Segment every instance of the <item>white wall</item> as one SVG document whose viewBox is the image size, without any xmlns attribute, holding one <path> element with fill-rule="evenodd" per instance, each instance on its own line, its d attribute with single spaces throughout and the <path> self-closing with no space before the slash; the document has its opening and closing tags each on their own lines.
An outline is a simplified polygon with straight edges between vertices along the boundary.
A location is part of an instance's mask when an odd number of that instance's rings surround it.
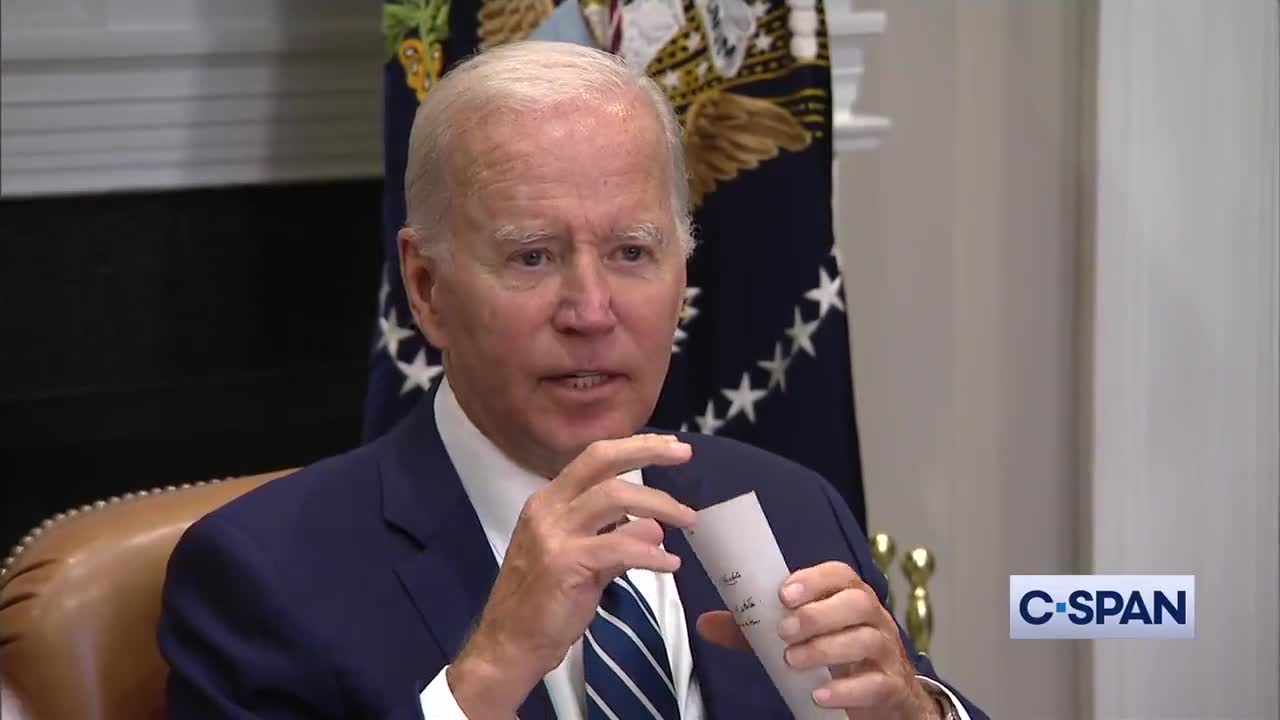
<svg viewBox="0 0 1280 720">
<path fill-rule="evenodd" d="M 1077 2 L 885 0 L 857 5 L 885 9 L 886 33 L 869 42 L 859 104 L 891 118 L 880 149 L 841 158 L 838 224 L 850 311 L 855 381 L 871 527 L 893 533 L 900 545 L 925 545 L 937 552 L 939 571 L 932 588 L 938 610 L 934 656 L 942 672 L 997 718 L 1078 718 L 1075 645 L 1008 640 L 1008 574 L 1077 571 L 1074 504 L 1080 481 L 1076 447 L 1076 305 L 1078 130 L 1084 16 Z"/>
<path fill-rule="evenodd" d="M 1274 0 L 1108 0 L 1100 6 L 1099 27 L 1094 311 L 1091 547 L 1096 572 L 1196 574 L 1196 640 L 1188 642 L 1111 642 L 1092 645 L 1096 718 L 1226 718 L 1255 720 L 1280 718 L 1277 599 L 1280 582 L 1280 496 L 1278 398 L 1280 310 L 1280 133 L 1277 4 Z"/>
</svg>

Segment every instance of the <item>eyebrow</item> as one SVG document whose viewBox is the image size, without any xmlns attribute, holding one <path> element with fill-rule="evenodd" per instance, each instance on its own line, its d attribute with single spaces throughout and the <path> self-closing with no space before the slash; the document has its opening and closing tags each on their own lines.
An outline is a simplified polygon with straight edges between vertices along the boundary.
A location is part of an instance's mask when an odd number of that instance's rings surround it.
<svg viewBox="0 0 1280 720">
<path fill-rule="evenodd" d="M 653 244 L 659 246 L 665 245 L 666 239 L 663 233 L 654 223 L 642 223 L 627 228 L 615 234 L 615 238 L 619 240 Z"/>
<path fill-rule="evenodd" d="M 517 245 L 521 246 L 549 241 L 557 237 L 556 233 L 545 230 L 525 230 L 512 225 L 502 225 L 493 232 L 493 240 L 502 245 Z M 663 247 L 666 243 L 666 238 L 660 228 L 652 223 L 640 223 L 616 232 L 613 236 L 615 240 L 651 244 Z"/>
<path fill-rule="evenodd" d="M 496 229 L 493 234 L 494 240 L 503 245 L 517 244 L 521 246 L 549 240 L 555 236 L 553 232 L 542 230 L 523 230 L 513 225 L 503 225 Z"/>
</svg>

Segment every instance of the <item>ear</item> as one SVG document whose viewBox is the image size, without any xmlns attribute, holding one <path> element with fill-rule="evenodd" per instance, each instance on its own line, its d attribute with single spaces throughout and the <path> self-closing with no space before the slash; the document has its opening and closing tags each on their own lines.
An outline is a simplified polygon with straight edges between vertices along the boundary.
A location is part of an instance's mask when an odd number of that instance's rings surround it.
<svg viewBox="0 0 1280 720">
<path fill-rule="evenodd" d="M 676 327 L 679 327 L 679 323 L 684 311 L 686 304 L 687 274 L 687 266 L 682 262 L 679 268 L 678 296 L 676 306 L 676 317 L 675 319 Z"/>
<path fill-rule="evenodd" d="M 447 349 L 448 335 L 437 301 L 440 273 L 433 260 L 420 252 L 421 238 L 415 229 L 405 227 L 397 233 L 397 245 L 402 281 L 408 304 L 417 326 L 433 346 L 443 351 Z"/>
</svg>

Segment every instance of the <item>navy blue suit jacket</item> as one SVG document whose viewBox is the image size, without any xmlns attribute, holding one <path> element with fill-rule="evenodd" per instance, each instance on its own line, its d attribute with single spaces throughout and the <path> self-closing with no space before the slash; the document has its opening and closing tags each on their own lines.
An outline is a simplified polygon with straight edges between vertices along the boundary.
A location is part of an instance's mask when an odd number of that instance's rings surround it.
<svg viewBox="0 0 1280 720">
<path fill-rule="evenodd" d="M 457 653 L 485 602 L 498 569 L 485 535 L 443 446 L 435 424 L 431 392 L 401 424 L 378 441 L 268 483 L 204 517 L 185 532 L 170 560 L 164 590 L 158 645 L 172 668 L 166 693 L 170 718 L 420 718 L 419 693 Z M 884 600 L 886 581 L 871 562 L 865 537 L 836 491 L 817 475 L 781 458 L 728 439 L 685 433 L 682 438 L 693 445 L 693 459 L 682 467 L 646 467 L 644 481 L 697 509 L 755 490 L 791 570 L 833 559 L 850 563 Z M 791 717 L 758 660 L 752 654 L 705 643 L 693 629 L 699 614 L 725 606 L 680 532 L 668 530 L 664 545 L 683 560 L 674 577 L 687 617 L 695 669 L 709 719 L 742 720 Z M 520 720 L 552 720 L 555 712 L 541 683 L 522 704 Z M 920 674 L 936 677 L 928 659 L 917 655 L 903 636 Z M 973 720 L 986 716 L 969 706 Z"/>
</svg>

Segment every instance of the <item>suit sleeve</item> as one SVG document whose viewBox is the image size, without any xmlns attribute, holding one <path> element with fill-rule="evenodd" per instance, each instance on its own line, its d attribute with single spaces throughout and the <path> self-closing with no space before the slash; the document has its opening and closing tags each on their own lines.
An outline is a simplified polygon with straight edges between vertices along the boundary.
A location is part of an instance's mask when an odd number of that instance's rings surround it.
<svg viewBox="0 0 1280 720">
<path fill-rule="evenodd" d="M 346 714 L 334 666 L 314 633 L 306 633 L 299 620 L 299 609 L 275 587 L 276 571 L 235 528 L 215 516 L 208 516 L 188 529 L 170 557 L 163 593 L 157 644 L 171 669 L 166 690 L 167 716 L 197 720 L 287 720 L 339 718 Z M 391 717 L 401 720 L 421 719 L 419 699 L 410 695 Z"/>
<path fill-rule="evenodd" d="M 821 485 L 854 558 L 856 571 L 875 592 L 882 605 L 887 605 L 888 582 L 873 561 L 865 534 L 851 514 L 844 501 L 830 484 L 822 480 Z M 916 651 L 908 635 L 895 618 L 901 640 L 908 655 L 913 661 L 917 674 L 942 686 L 953 699 L 958 701 L 971 720 L 989 720 L 988 716 L 952 687 L 940 679 L 927 656 Z"/>
</svg>

